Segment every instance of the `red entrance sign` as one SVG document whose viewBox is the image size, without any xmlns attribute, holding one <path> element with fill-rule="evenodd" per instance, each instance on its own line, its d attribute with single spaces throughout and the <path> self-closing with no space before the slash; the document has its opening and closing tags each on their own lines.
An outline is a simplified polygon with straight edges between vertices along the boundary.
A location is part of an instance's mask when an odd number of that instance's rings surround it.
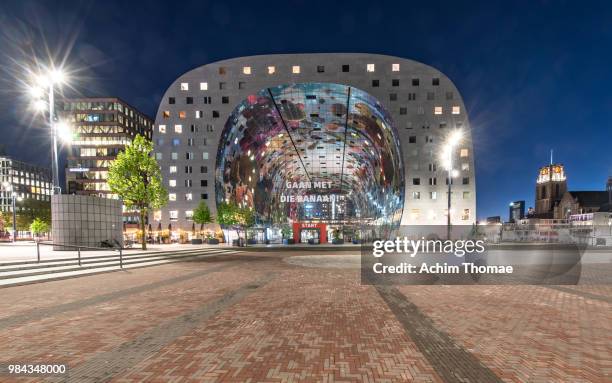
<svg viewBox="0 0 612 383">
<path fill-rule="evenodd" d="M 324 223 L 311 223 L 293 222 L 293 236 L 295 243 L 300 243 L 300 233 L 302 229 L 318 229 L 320 237 L 320 244 L 327 243 L 327 239 L 326 224 Z"/>
</svg>

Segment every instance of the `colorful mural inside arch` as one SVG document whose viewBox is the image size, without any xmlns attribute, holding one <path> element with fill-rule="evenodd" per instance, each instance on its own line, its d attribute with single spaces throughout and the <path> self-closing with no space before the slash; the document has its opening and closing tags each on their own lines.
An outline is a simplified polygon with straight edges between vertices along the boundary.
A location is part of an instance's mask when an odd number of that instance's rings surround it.
<svg viewBox="0 0 612 383">
<path fill-rule="evenodd" d="M 246 99 L 237 106 L 226 122 L 218 151 L 215 183 L 217 203 L 229 201 L 255 209 L 258 222 L 274 224 L 295 221 L 318 221 L 378 224 L 399 224 L 403 207 L 404 177 L 398 135 L 389 114 L 374 97 L 358 89 L 344 85 L 328 83 L 305 83 L 285 85 L 264 89 Z"/>
</svg>

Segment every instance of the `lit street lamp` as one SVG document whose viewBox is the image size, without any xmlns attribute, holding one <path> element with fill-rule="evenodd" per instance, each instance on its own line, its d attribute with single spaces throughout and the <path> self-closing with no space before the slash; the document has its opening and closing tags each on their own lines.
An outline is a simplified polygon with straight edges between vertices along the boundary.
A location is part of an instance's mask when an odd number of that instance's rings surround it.
<svg viewBox="0 0 612 383">
<path fill-rule="evenodd" d="M 63 125 L 56 123 L 55 110 L 54 90 L 55 85 L 60 85 L 64 83 L 67 78 L 61 69 L 52 69 L 43 74 L 34 76 L 33 81 L 33 86 L 30 87 L 30 94 L 34 99 L 34 105 L 36 109 L 42 112 L 48 109 L 48 122 L 52 132 L 52 174 L 53 194 L 61 194 L 61 188 L 59 184 L 58 153 L 58 131 Z M 48 103 L 44 99 L 46 92 L 48 97 Z"/>
<path fill-rule="evenodd" d="M 451 202 L 452 182 L 452 178 L 458 175 L 458 171 L 453 169 L 453 156 L 454 150 L 461 140 L 462 134 L 460 130 L 455 130 L 449 135 L 448 139 L 443 148 L 442 159 L 444 166 L 447 170 L 447 182 L 448 186 L 447 205 L 447 239 L 451 239 Z"/>
<path fill-rule="evenodd" d="M 9 192 L 11 193 L 12 205 L 13 225 L 13 229 L 12 242 L 16 242 L 17 231 L 16 224 L 16 204 L 17 194 L 13 189 L 13 188 L 11 184 L 7 182 L 3 182 L 2 185 L 5 191 L 5 192 Z M 18 199 L 21 200 L 21 198 Z"/>
</svg>

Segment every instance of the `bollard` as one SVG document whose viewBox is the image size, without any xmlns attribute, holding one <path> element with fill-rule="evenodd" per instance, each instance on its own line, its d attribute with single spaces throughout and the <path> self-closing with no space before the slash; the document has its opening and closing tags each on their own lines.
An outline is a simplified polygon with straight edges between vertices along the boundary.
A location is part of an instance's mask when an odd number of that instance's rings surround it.
<svg viewBox="0 0 612 383">
<path fill-rule="evenodd" d="M 119 248 L 120 260 L 120 268 L 123 268 L 122 255 L 122 250 L 123 249 Z"/>
<path fill-rule="evenodd" d="M 81 254 L 80 247 L 77 247 L 78 257 L 78 265 L 81 266 Z"/>
<path fill-rule="evenodd" d="M 37 252 L 37 262 L 40 263 L 40 245 L 38 241 L 36 242 Z"/>
</svg>

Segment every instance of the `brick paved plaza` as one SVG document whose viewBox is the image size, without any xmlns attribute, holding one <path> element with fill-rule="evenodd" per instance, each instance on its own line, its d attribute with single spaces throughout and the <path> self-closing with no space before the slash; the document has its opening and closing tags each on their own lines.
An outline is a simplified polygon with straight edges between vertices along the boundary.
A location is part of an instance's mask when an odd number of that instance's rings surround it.
<svg viewBox="0 0 612 383">
<path fill-rule="evenodd" d="M 69 364 L 69 378 L 55 377 L 46 381 L 113 382 L 358 382 L 612 382 L 612 288 L 598 286 L 415 286 L 381 287 L 361 285 L 355 256 L 334 254 L 293 256 L 282 252 L 250 253 L 244 252 L 134 270 L 0 289 L 0 362 L 53 362 Z M 30 376 L 16 381 L 40 381 Z M 0 382 L 15 381 L 3 374 Z"/>
</svg>

